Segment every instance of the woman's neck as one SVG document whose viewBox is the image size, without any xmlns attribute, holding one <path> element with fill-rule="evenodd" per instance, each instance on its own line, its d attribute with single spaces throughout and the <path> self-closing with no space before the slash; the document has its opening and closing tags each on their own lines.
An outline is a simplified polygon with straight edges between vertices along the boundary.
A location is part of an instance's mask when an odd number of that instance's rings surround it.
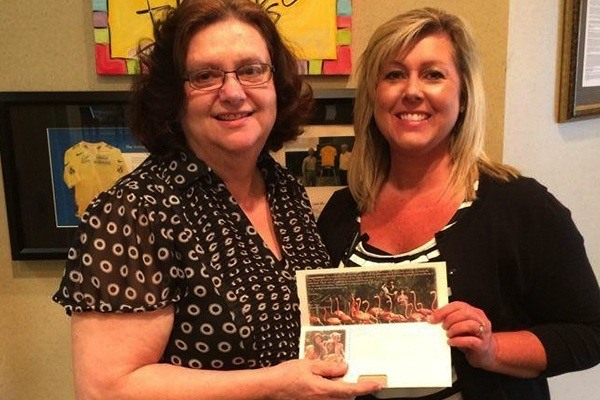
<svg viewBox="0 0 600 400">
<path fill-rule="evenodd" d="M 264 195 L 264 185 L 262 177 L 257 166 L 257 162 L 260 152 L 246 152 L 242 154 L 223 154 L 217 151 L 211 152 L 196 152 L 198 157 L 204 161 L 208 167 L 212 169 L 223 181 L 231 193 L 238 203 L 244 203 L 248 199 L 259 197 Z"/>
<path fill-rule="evenodd" d="M 451 180 L 452 164 L 449 157 L 426 162 L 420 159 L 409 162 L 403 157 L 401 164 L 398 160 L 392 163 L 390 171 L 384 184 L 376 199 L 375 208 L 361 216 L 361 231 L 369 234 L 369 244 L 392 254 L 400 254 L 414 249 L 428 242 L 441 229 L 449 222 L 464 198 L 462 194 L 452 189 Z"/>
<path fill-rule="evenodd" d="M 255 167 L 253 174 L 243 180 L 239 180 L 235 179 L 230 181 L 224 180 L 225 184 L 232 195 L 236 200 L 242 209 L 247 213 L 253 212 L 261 204 L 264 206 L 268 206 L 266 199 L 266 192 L 263 178 L 259 170 Z"/>
<path fill-rule="evenodd" d="M 384 187 L 399 194 L 403 194 L 410 197 L 414 195 L 424 195 L 428 193 L 439 193 L 443 192 L 450 187 L 451 176 L 453 164 L 450 155 L 446 155 L 432 159 L 420 158 L 407 159 L 398 157 L 392 158 L 391 166 Z"/>
</svg>

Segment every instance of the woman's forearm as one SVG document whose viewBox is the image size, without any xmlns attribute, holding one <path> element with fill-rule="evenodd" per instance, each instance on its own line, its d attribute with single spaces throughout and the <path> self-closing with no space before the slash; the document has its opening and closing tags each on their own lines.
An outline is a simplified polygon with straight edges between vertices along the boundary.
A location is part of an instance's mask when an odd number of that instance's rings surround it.
<svg viewBox="0 0 600 400">
<path fill-rule="evenodd" d="M 166 364 L 150 364 L 137 369 L 116 379 L 102 382 L 78 382 L 77 388 L 78 400 L 128 400 L 151 399 L 171 400 L 192 399 L 208 399 L 215 400 L 224 399 L 249 400 L 274 398 L 274 394 L 279 390 L 276 385 L 280 384 L 281 379 L 272 379 L 274 374 L 271 369 L 231 371 L 218 371 L 193 369 Z"/>
<path fill-rule="evenodd" d="M 271 367 L 253 370 L 225 371 L 217 371 L 185 368 L 168 364 L 151 364 L 139 368 L 114 380 L 106 380 L 100 385 L 78 385 L 77 400 L 146 400 L 150 399 L 171 400 L 199 400 L 203 399 L 218 400 L 284 400 L 302 399 L 310 400 L 349 399 L 379 390 L 380 386 L 374 382 L 364 381 L 356 383 L 347 383 L 339 379 L 347 372 L 347 365 L 340 363 L 320 361 L 294 360 Z"/>
<path fill-rule="evenodd" d="M 492 334 L 495 345 L 495 356 L 489 365 L 482 366 L 482 368 L 490 371 L 521 378 L 533 378 L 538 376 L 545 371 L 547 364 L 546 354 L 543 346 L 539 339 L 532 333 L 528 331 L 518 331 L 516 332 L 497 332 Z"/>
</svg>

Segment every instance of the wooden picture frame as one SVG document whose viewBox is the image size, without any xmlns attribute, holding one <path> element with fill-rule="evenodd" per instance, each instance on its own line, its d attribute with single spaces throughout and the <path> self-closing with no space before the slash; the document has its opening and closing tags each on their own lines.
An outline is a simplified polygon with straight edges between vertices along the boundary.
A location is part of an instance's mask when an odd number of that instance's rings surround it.
<svg viewBox="0 0 600 400">
<path fill-rule="evenodd" d="M 558 123 L 566 122 L 574 120 L 600 116 L 600 60 L 589 56 L 589 52 L 587 46 L 591 40 L 587 35 L 592 31 L 591 27 L 598 28 L 598 10 L 594 10 L 593 18 L 589 18 L 590 9 L 588 0 L 565 0 L 563 14 L 562 47 L 561 52 L 559 86 Z"/>
<path fill-rule="evenodd" d="M 51 133 L 63 129 L 81 131 L 92 134 L 96 132 L 114 134 L 128 129 L 128 107 L 129 91 L 116 92 L 0 92 L 0 146 L 11 252 L 13 260 L 54 259 L 64 259 L 77 227 L 60 223 L 57 191 L 56 187 L 63 179 L 63 162 L 57 165 L 52 149 Z M 311 125 L 348 125 L 352 123 L 352 111 L 354 91 L 350 89 L 315 90 L 316 108 Z"/>
</svg>

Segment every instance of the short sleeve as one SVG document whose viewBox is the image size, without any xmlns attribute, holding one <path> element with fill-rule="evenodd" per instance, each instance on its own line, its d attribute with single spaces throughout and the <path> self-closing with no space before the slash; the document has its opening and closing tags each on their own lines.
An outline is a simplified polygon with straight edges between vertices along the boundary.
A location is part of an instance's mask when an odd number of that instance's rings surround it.
<svg viewBox="0 0 600 400">
<path fill-rule="evenodd" d="M 130 172 L 122 151 L 118 148 L 114 147 L 112 151 L 111 161 L 114 167 L 114 173 L 116 177 L 115 181 L 119 178 L 125 175 Z"/>
<path fill-rule="evenodd" d="M 167 220 L 166 213 L 153 209 L 152 205 L 135 194 L 121 189 L 112 189 L 98 196 L 83 217 L 72 247 L 68 250 L 68 257 L 64 276 L 53 300 L 65 307 L 67 313 L 86 311 L 113 312 L 138 312 L 158 309 L 180 300 L 180 281 L 184 273 L 176 260 L 172 232 L 164 227 Z"/>
<path fill-rule="evenodd" d="M 73 151 L 73 149 L 70 149 L 65 152 L 64 161 L 64 172 L 63 177 L 64 181 L 69 188 L 73 188 L 81 179 L 79 172 L 77 168 L 77 160 L 76 156 Z"/>
</svg>

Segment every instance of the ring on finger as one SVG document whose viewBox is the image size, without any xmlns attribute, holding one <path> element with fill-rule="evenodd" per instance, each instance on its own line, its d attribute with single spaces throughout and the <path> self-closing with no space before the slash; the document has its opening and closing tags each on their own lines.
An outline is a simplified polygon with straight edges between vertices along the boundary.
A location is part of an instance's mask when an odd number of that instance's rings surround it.
<svg viewBox="0 0 600 400">
<path fill-rule="evenodd" d="M 479 325 L 476 335 L 476 336 L 481 337 L 483 336 L 485 326 L 484 323 L 480 322 Z"/>
</svg>

